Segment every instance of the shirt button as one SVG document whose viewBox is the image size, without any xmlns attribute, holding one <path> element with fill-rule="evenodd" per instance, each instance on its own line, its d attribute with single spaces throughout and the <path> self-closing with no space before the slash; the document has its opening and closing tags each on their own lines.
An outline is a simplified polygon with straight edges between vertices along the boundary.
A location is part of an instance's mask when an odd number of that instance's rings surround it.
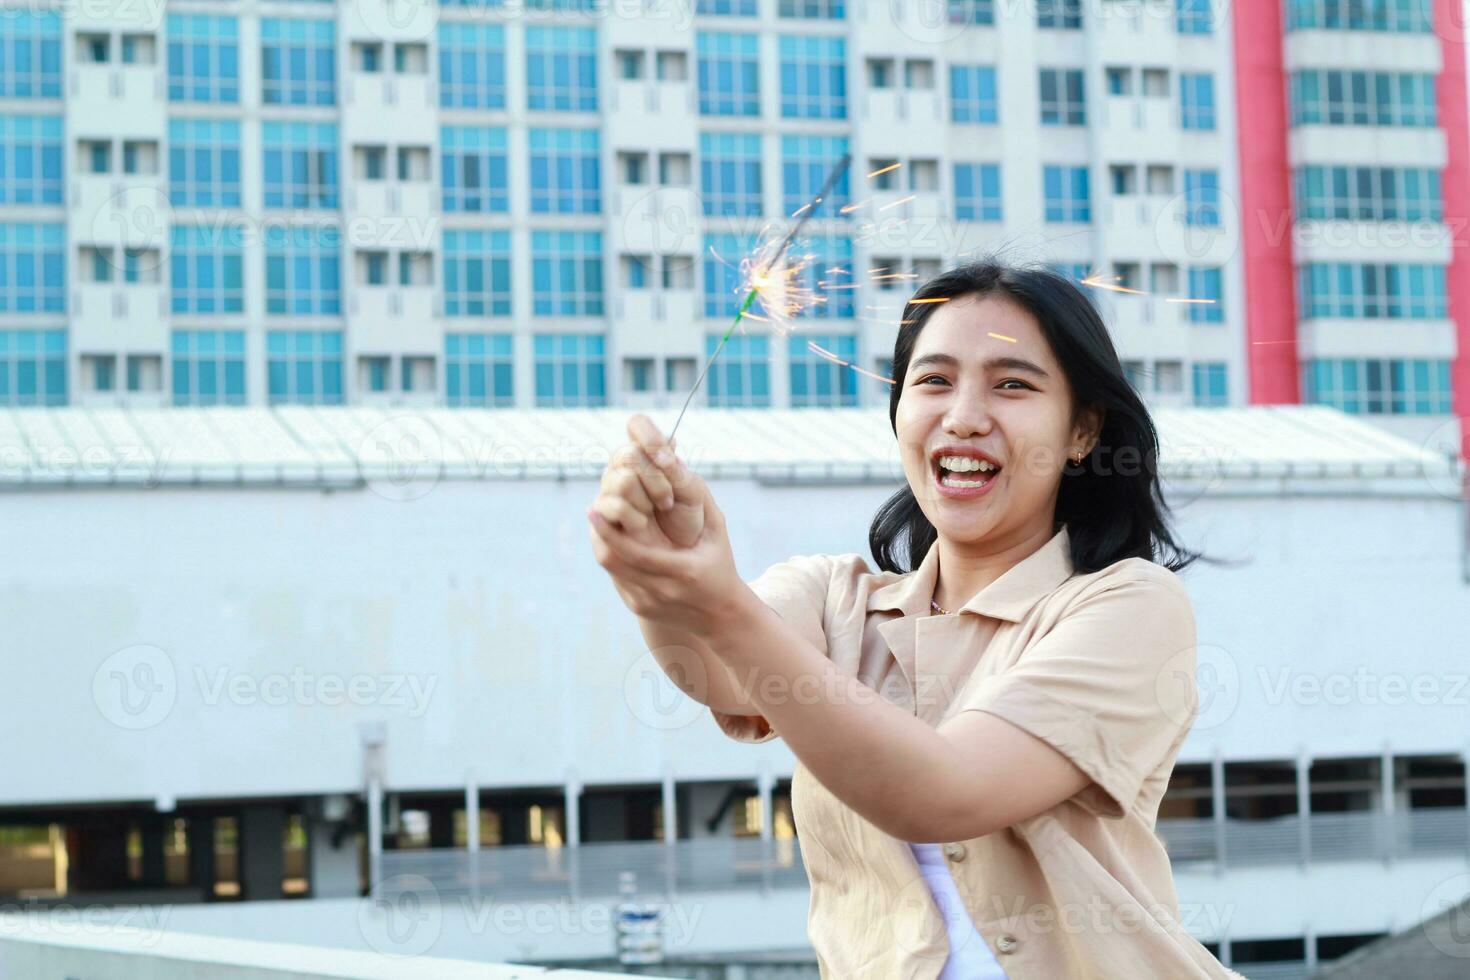
<svg viewBox="0 0 1470 980">
<path fill-rule="evenodd" d="M 966 855 L 966 849 L 963 844 L 956 842 L 946 843 L 943 847 L 943 852 L 946 857 L 955 862 L 962 862 Z"/>
<path fill-rule="evenodd" d="M 1019 946 L 1019 940 L 1014 936 L 1010 934 L 1004 934 L 997 939 L 997 949 L 1000 954 L 1007 954 L 1012 952 Z"/>
</svg>

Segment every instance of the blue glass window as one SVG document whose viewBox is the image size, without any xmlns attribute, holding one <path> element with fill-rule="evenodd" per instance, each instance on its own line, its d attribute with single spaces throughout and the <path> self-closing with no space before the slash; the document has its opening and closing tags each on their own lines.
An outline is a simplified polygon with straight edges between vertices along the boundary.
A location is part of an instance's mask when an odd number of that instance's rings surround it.
<svg viewBox="0 0 1470 980">
<path fill-rule="evenodd" d="M 841 209 L 850 203 L 850 168 L 842 173 L 831 190 L 820 203 L 813 204 L 831 170 L 849 150 L 847 137 L 800 136 L 786 135 L 781 138 L 782 160 L 782 204 L 785 214 L 789 216 L 812 204 L 810 212 L 814 217 L 846 218 Z"/>
<path fill-rule="evenodd" d="M 845 56 L 845 39 L 838 37 L 806 36 L 783 36 L 778 39 L 780 63 L 781 104 L 780 115 L 785 118 L 822 119 L 847 119 L 847 108 Z"/>
<path fill-rule="evenodd" d="M 696 13 L 701 16 L 717 16 L 754 17 L 758 16 L 758 7 L 757 0 L 697 0 Z"/>
<path fill-rule="evenodd" d="M 175 102 L 234 103 L 239 102 L 239 70 L 238 25 L 235 17 L 201 15 L 169 14 L 167 20 L 168 99 Z"/>
<path fill-rule="evenodd" d="M 1042 68 L 1038 70 L 1040 100 L 1040 121 L 1043 126 L 1071 125 L 1078 126 L 1086 124 L 1084 77 L 1082 70 Z"/>
<path fill-rule="evenodd" d="M 1090 222 L 1090 200 L 1088 167 L 1082 166 L 1043 165 L 1044 210 L 1045 220 L 1051 222 Z"/>
<path fill-rule="evenodd" d="M 1354 0 L 1287 0 L 1287 30 L 1314 29 L 1416 33 L 1430 33 L 1433 29 L 1431 4 L 1420 0 L 1371 0 L 1365 3 Z"/>
<path fill-rule="evenodd" d="M 197 119 L 174 119 L 169 121 L 169 201 L 174 206 L 237 207 L 241 205 L 241 132 L 239 123 L 231 120 Z"/>
<path fill-rule="evenodd" d="M 1228 405 L 1227 364 L 1223 362 L 1209 362 L 1192 364 L 1192 395 L 1193 405 L 1197 407 L 1223 407 Z"/>
<path fill-rule="evenodd" d="M 62 117 L 55 116 L 0 115 L 0 204 L 61 204 L 62 198 L 63 161 L 62 138 Z"/>
<path fill-rule="evenodd" d="M 602 316 L 604 311 L 602 236 L 599 232 L 565 231 L 532 231 L 533 316 Z"/>
<path fill-rule="evenodd" d="M 1037 0 L 1037 24 L 1038 28 L 1065 29 L 1080 29 L 1082 25 L 1082 0 Z"/>
<path fill-rule="evenodd" d="M 1215 107 L 1213 75 L 1209 73 L 1180 72 L 1179 76 L 1180 86 L 1180 127 L 1185 130 L 1215 130 Z"/>
<path fill-rule="evenodd" d="M 533 27 L 526 28 L 526 58 L 528 107 L 533 110 L 578 111 L 592 112 L 597 110 L 597 37 L 595 29 L 578 27 Z"/>
<path fill-rule="evenodd" d="M 265 229 L 266 265 L 266 313 L 273 315 L 338 315 L 341 311 L 341 235 L 336 229 L 313 226 L 270 226 Z"/>
<path fill-rule="evenodd" d="M 1294 176 L 1296 207 L 1301 216 L 1310 220 L 1334 219 L 1341 220 L 1382 221 L 1396 220 L 1437 222 L 1443 220 L 1443 200 L 1440 171 L 1433 168 L 1326 166 L 1312 165 L 1296 169 Z"/>
<path fill-rule="evenodd" d="M 1185 220 L 1187 224 L 1201 226 L 1219 226 L 1221 222 L 1218 177 L 1218 171 L 1214 169 L 1184 169 L 1185 208 Z"/>
<path fill-rule="evenodd" d="M 1212 11 L 1211 6 L 1212 0 L 1175 0 L 1175 24 L 1177 33 L 1186 34 L 1207 35 L 1213 33 Z"/>
<path fill-rule="evenodd" d="M 10 8 L 0 18 L 0 98 L 61 98 L 61 39 L 60 16 L 57 12 Z"/>
<path fill-rule="evenodd" d="M 1298 268 L 1302 317 L 1418 319 L 1444 319 L 1447 315 L 1445 266 L 1437 264 L 1391 263 L 1307 263 Z"/>
<path fill-rule="evenodd" d="M 791 404 L 792 408 L 809 407 L 851 407 L 857 405 L 858 374 L 849 366 L 857 362 L 857 338 L 855 334 L 807 334 L 803 332 L 788 337 L 788 348 Z M 845 363 L 838 363 L 834 357 Z"/>
<path fill-rule="evenodd" d="M 305 105 L 328 106 L 335 104 L 335 25 L 333 21 L 265 18 L 260 21 L 261 40 L 262 99 L 266 105 Z"/>
<path fill-rule="evenodd" d="M 445 333 L 446 403 L 452 407 L 507 407 L 514 405 L 513 337 L 512 333 Z"/>
<path fill-rule="evenodd" d="M 731 318 L 738 312 L 744 298 L 743 280 L 739 269 L 740 261 L 757 245 L 754 236 L 730 234 L 707 234 L 704 239 L 701 260 L 703 264 L 703 308 L 705 316 L 711 318 Z M 764 316 L 764 309 L 757 299 L 751 310 L 759 316 Z"/>
<path fill-rule="evenodd" d="M 511 277 L 510 232 L 502 230 L 445 230 L 443 241 L 444 312 L 446 316 L 511 316 Z"/>
<path fill-rule="evenodd" d="M 706 380 L 707 404 L 712 407 L 770 407 L 769 358 L 769 342 L 767 336 L 733 333 L 726 341 L 718 357 L 711 366 Z M 707 360 L 719 345 L 723 333 L 706 334 L 705 356 Z"/>
<path fill-rule="evenodd" d="M 0 223 L 0 314 L 65 312 L 65 245 L 64 226 L 59 223 Z"/>
<path fill-rule="evenodd" d="M 845 19 L 845 0 L 778 0 L 778 16 L 784 19 L 815 19 L 838 20 Z"/>
<path fill-rule="evenodd" d="M 604 337 L 601 333 L 559 334 L 534 334 L 533 342 L 536 391 L 535 398 L 537 407 L 598 407 L 606 405 Z"/>
<path fill-rule="evenodd" d="M 442 208 L 447 213 L 465 212 L 476 213 L 506 213 L 509 208 L 507 134 L 504 128 L 447 126 L 440 129 Z"/>
<path fill-rule="evenodd" d="M 947 23 L 955 25 L 972 25 L 981 26 L 995 24 L 994 7 L 994 0 L 947 0 L 946 5 Z"/>
<path fill-rule="evenodd" d="M 266 336 L 268 396 L 270 404 L 334 405 L 343 403 L 343 334 L 337 330 L 271 330 Z"/>
<path fill-rule="evenodd" d="M 849 318 L 855 315 L 856 290 L 852 286 L 856 282 L 852 269 L 853 252 L 851 239 L 845 236 L 813 234 L 804 236 L 793 244 L 793 248 L 811 257 L 799 273 L 800 280 L 805 288 L 811 291 L 816 300 L 797 314 L 799 319 L 818 319 Z"/>
<path fill-rule="evenodd" d="M 599 135 L 598 129 L 533 129 L 529 131 L 531 193 L 531 211 L 539 213 L 599 213 L 601 209 Z"/>
<path fill-rule="evenodd" d="M 983 65 L 952 65 L 950 73 L 951 107 L 951 120 L 957 123 L 998 123 L 998 97 L 995 67 Z"/>
<path fill-rule="evenodd" d="M 1305 361 L 1301 370 L 1304 403 L 1329 405 L 1350 413 L 1365 413 L 1428 415 L 1448 415 L 1452 413 L 1452 395 L 1449 360 L 1433 359 L 1319 359 Z"/>
<path fill-rule="evenodd" d="M 245 333 L 240 330 L 173 330 L 171 340 L 171 381 L 173 405 L 180 406 L 243 405 L 246 400 L 246 366 Z"/>
<path fill-rule="evenodd" d="M 993 163 L 955 163 L 954 169 L 955 218 L 959 221 L 1002 221 L 1002 201 L 1000 165 Z"/>
<path fill-rule="evenodd" d="M 1292 126 L 1309 124 L 1432 127 L 1438 125 L 1434 74 L 1424 73 L 1329 69 L 1306 69 L 1292 72 L 1289 81 Z"/>
<path fill-rule="evenodd" d="M 1188 272 L 1189 300 L 1204 300 L 1210 302 L 1193 302 L 1188 305 L 1189 321 L 1195 323 L 1224 323 L 1222 271 L 1219 267 L 1189 267 Z"/>
<path fill-rule="evenodd" d="M 505 57 L 504 29 L 499 25 L 471 23 L 442 23 L 438 26 L 440 105 L 447 108 L 501 109 L 506 106 Z"/>
<path fill-rule="evenodd" d="M 244 230 L 238 226 L 206 227 L 173 226 L 170 231 L 170 281 L 171 309 L 173 313 L 207 315 L 240 313 L 244 311 L 243 292 L 243 258 Z"/>
<path fill-rule="evenodd" d="M 0 330 L 0 406 L 59 406 L 67 403 L 67 333 L 61 329 Z"/>
<path fill-rule="evenodd" d="M 339 207 L 338 134 L 335 123 L 281 122 L 263 122 L 262 129 L 264 172 L 264 203 L 267 208 L 335 208 Z"/>
<path fill-rule="evenodd" d="M 762 212 L 762 193 L 761 140 L 758 134 L 702 133 L 700 137 L 700 170 L 703 214 L 708 215 L 731 216 L 759 216 Z"/>
<path fill-rule="evenodd" d="M 723 116 L 760 116 L 759 55 L 759 36 L 751 34 L 708 33 L 702 32 L 696 35 L 699 112 L 704 115 Z"/>
</svg>

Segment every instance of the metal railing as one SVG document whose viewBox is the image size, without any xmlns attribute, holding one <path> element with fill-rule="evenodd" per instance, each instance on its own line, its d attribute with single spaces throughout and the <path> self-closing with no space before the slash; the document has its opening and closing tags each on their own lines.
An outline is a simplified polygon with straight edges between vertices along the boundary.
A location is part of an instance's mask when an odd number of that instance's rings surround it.
<svg viewBox="0 0 1470 980">
<path fill-rule="evenodd" d="M 382 858 L 382 889 L 388 894 L 430 889 L 438 896 L 493 896 L 498 900 L 541 900 L 616 896 L 620 872 L 635 872 L 640 893 L 674 895 L 683 892 L 807 887 L 807 880 L 795 839 L 710 838 L 677 841 L 671 845 L 660 841 L 588 843 L 576 847 L 502 846 L 472 852 L 456 849 L 384 851 Z"/>
<path fill-rule="evenodd" d="M 1375 811 L 1284 816 L 1265 820 L 1225 819 L 1222 833 L 1211 818 L 1159 820 L 1156 828 L 1175 866 L 1195 862 L 1218 862 L 1223 845 L 1225 866 L 1254 866 L 1279 863 L 1370 860 L 1470 853 L 1470 815 L 1464 807 L 1393 812 Z"/>
<path fill-rule="evenodd" d="M 391 892 L 431 890 L 440 896 L 482 895 L 504 900 L 574 899 L 617 895 L 619 872 L 636 872 L 640 892 L 672 896 L 683 892 L 799 888 L 808 885 L 797 839 L 703 838 L 673 842 L 651 841 L 583 844 L 579 847 L 503 846 L 472 852 L 456 849 L 387 850 L 382 857 L 382 887 Z M 1175 867 L 1198 863 L 1220 863 L 1223 843 L 1225 868 L 1311 862 L 1355 861 L 1470 853 L 1470 812 L 1461 807 L 1438 810 L 1313 814 L 1304 821 L 1297 814 L 1268 820 L 1225 820 L 1223 830 L 1210 818 L 1160 820 L 1156 828 Z"/>
</svg>

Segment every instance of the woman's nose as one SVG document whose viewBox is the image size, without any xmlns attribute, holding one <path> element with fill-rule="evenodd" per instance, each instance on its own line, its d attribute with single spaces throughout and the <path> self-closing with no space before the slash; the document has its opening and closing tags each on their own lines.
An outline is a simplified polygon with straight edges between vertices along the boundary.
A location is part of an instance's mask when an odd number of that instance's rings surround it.
<svg viewBox="0 0 1470 980">
<path fill-rule="evenodd" d="M 957 436 L 966 436 L 977 433 L 988 432 L 990 425 L 990 416 L 982 400 L 974 399 L 956 399 L 955 403 L 946 411 L 942 423 L 945 430 Z"/>
</svg>

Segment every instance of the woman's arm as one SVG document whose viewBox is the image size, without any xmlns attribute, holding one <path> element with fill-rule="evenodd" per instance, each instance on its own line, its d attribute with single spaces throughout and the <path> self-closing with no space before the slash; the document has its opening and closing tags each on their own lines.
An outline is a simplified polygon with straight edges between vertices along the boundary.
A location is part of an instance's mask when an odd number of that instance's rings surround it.
<svg viewBox="0 0 1470 980">
<path fill-rule="evenodd" d="M 980 711 L 965 712 L 936 729 L 838 669 L 832 661 L 747 590 L 713 618 L 703 637 L 725 666 L 752 678 L 747 712 L 763 714 L 802 762 L 827 789 L 879 829 L 899 839 L 916 843 L 965 840 L 999 830 L 1049 809 L 1086 787 L 1090 778 L 1054 747 L 1002 718 Z"/>
<path fill-rule="evenodd" d="M 665 673 L 681 691 L 695 700 L 725 714 L 740 715 L 759 715 L 748 696 L 742 692 L 733 671 L 694 633 L 669 627 L 652 620 L 639 617 L 640 628 L 650 651 Z"/>
</svg>

